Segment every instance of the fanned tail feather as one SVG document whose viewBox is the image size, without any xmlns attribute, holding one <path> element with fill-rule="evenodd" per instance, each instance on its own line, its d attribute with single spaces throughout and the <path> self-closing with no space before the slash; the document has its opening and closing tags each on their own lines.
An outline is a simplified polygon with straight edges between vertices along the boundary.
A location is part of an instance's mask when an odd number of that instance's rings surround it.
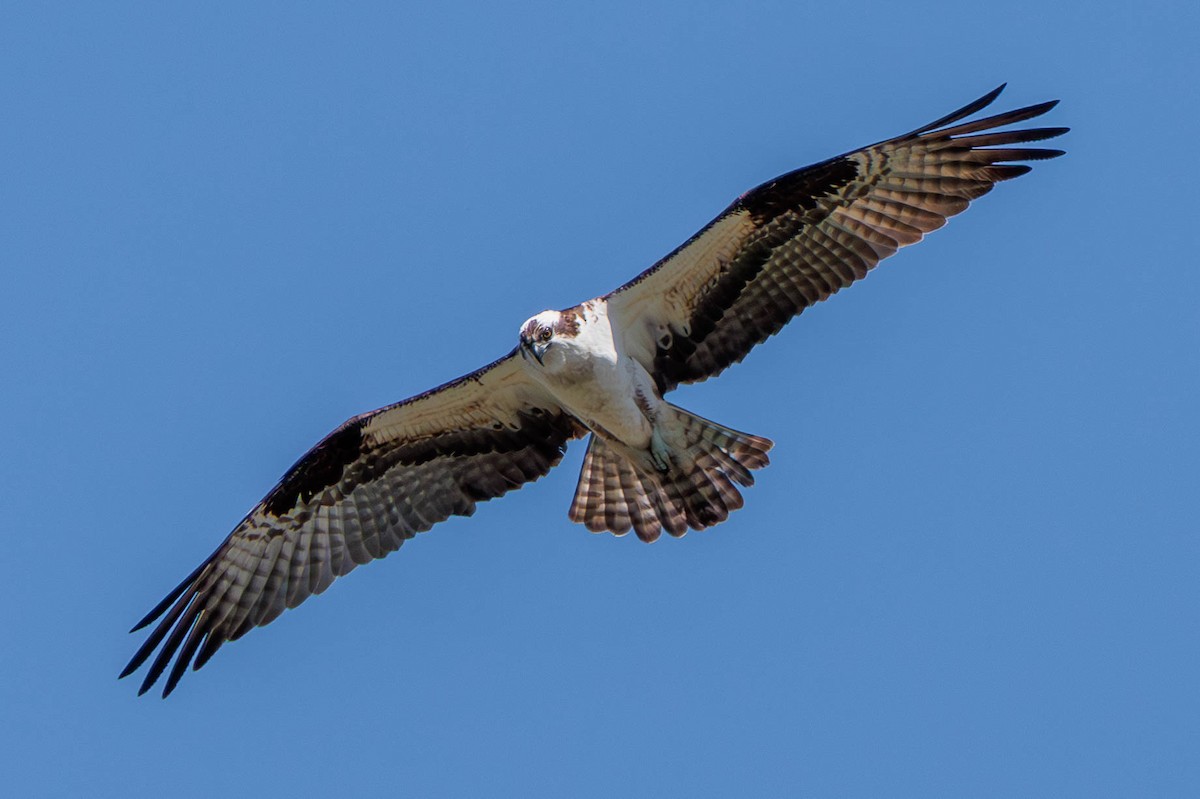
<svg viewBox="0 0 1200 799">
<path fill-rule="evenodd" d="M 678 538 L 689 529 L 701 530 L 725 520 L 731 512 L 742 507 L 745 502 L 737 486 L 749 487 L 754 481 L 751 471 L 769 464 L 767 453 L 773 445 L 770 440 L 727 428 L 673 406 L 679 432 L 672 438 L 672 465 L 665 473 L 654 470 L 647 453 L 638 453 L 593 433 L 568 517 L 595 532 L 611 532 L 621 536 L 633 529 L 643 541 L 655 541 L 663 531 Z"/>
</svg>

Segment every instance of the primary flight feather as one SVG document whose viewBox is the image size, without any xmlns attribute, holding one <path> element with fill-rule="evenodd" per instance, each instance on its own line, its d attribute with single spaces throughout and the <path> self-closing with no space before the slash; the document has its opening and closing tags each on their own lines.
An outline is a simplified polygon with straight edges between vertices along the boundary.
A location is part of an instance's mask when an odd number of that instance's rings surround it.
<svg viewBox="0 0 1200 799">
<path fill-rule="evenodd" d="M 151 660 L 139 693 L 145 692 L 170 668 L 162 695 L 169 695 L 189 665 L 198 669 L 226 642 L 269 622 L 361 564 L 385 556 L 413 535 L 542 476 L 560 461 L 569 440 L 591 434 L 569 517 L 594 531 L 623 535 L 632 529 L 645 542 L 717 524 L 744 503 L 739 488 L 753 484 L 752 471 L 766 466 L 772 442 L 698 417 L 662 399 L 670 389 L 717 375 L 803 310 L 866 275 L 879 261 L 936 229 L 998 183 L 1030 171 L 1022 162 L 1057 157 L 1061 150 L 1016 146 L 1060 136 L 1067 128 L 997 129 L 1042 115 L 1057 103 L 1048 102 L 969 122 L 960 122 L 994 101 L 1003 87 L 918 130 L 778 177 L 746 193 L 675 251 L 616 291 L 565 310 L 543 312 L 523 323 L 515 350 L 479 370 L 408 400 L 350 419 L 305 454 L 213 553 L 134 627 L 135 632 L 162 617 L 122 673 L 123 678 Z"/>
</svg>

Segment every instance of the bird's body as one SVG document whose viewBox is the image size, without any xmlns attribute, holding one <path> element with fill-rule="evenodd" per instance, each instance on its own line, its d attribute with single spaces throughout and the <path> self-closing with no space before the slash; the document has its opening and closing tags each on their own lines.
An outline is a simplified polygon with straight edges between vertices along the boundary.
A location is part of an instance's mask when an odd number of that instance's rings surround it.
<svg viewBox="0 0 1200 799">
<path fill-rule="evenodd" d="M 133 629 L 162 618 L 120 676 L 129 675 L 158 650 L 140 690 L 144 692 L 171 666 L 164 693 L 168 695 L 189 665 L 199 668 L 222 646 L 326 588 L 358 565 L 386 555 L 417 533 L 542 476 L 559 462 L 570 439 L 591 436 L 569 517 L 593 531 L 630 532 L 647 541 L 717 524 L 744 503 L 739 488 L 753 484 L 752 471 L 765 467 L 772 442 L 700 418 L 663 399 L 675 387 L 716 376 L 806 308 L 865 276 L 880 260 L 919 240 L 1000 182 L 1030 171 L 1026 165 L 1006 163 L 1057 157 L 1062 151 L 1011 146 L 1060 136 L 1066 128 L 996 129 L 1046 113 L 1055 103 L 1045 103 L 970 122 L 961 121 L 996 99 L 998 89 L 957 111 L 910 133 L 791 172 L 747 192 L 679 248 L 618 290 L 563 311 L 544 311 L 523 324 L 515 350 L 471 374 L 412 398 L 348 420 L 301 458 L 209 557 Z"/>
<path fill-rule="evenodd" d="M 546 311 L 526 322 L 521 332 L 523 367 L 530 378 L 548 391 L 561 406 L 592 431 L 602 433 L 634 449 L 649 447 L 653 417 L 659 412 L 662 401 L 647 370 L 627 352 L 619 329 L 614 329 L 608 317 L 606 300 L 598 298 L 562 312 Z M 540 331 L 549 331 L 551 337 L 543 342 L 537 341 Z M 536 347 L 542 350 L 536 357 L 530 354 Z"/>
<path fill-rule="evenodd" d="M 593 530 L 623 534 L 634 528 L 641 539 L 653 542 L 664 528 L 674 535 L 682 535 L 688 528 L 701 529 L 726 519 L 729 512 L 742 506 L 742 496 L 734 484 L 751 485 L 749 471 L 766 465 L 771 442 L 714 425 L 666 402 L 650 372 L 626 347 L 624 327 L 611 324 L 608 299 L 602 296 L 565 311 L 545 311 L 527 321 L 521 330 L 519 351 L 531 379 L 544 387 L 556 402 L 591 432 L 593 436 L 569 517 Z"/>
</svg>

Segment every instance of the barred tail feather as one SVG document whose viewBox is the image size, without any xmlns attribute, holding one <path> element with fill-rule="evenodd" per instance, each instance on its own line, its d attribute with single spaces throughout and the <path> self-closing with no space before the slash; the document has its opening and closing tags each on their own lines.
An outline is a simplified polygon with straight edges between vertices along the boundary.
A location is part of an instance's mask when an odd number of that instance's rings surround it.
<svg viewBox="0 0 1200 799">
<path fill-rule="evenodd" d="M 610 532 L 624 536 L 632 527 L 643 540 L 654 541 L 665 527 L 671 535 L 682 535 L 688 528 L 681 510 L 671 503 L 654 480 L 633 465 L 620 451 L 620 447 L 594 434 L 590 440 L 574 498 L 569 513 L 570 520 L 584 524 L 592 532 Z"/>
<path fill-rule="evenodd" d="M 667 473 L 655 470 L 647 454 L 637 452 L 593 434 L 584 461 L 569 517 L 595 532 L 611 532 L 622 536 L 632 528 L 643 541 L 655 541 L 664 530 L 670 535 L 680 537 L 689 529 L 704 529 L 725 520 L 731 512 L 742 507 L 745 502 L 737 486 L 751 486 L 754 481 L 751 471 L 767 466 L 771 440 L 735 431 L 672 406 L 674 435 L 669 436 L 673 462 Z"/>
</svg>

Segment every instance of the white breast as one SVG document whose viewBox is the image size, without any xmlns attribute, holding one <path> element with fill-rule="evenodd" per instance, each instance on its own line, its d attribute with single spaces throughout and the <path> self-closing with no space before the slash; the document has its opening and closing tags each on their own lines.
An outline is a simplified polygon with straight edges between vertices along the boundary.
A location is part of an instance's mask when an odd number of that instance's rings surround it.
<svg viewBox="0 0 1200 799">
<path fill-rule="evenodd" d="M 637 400 L 639 394 L 657 403 L 650 377 L 636 360 L 624 353 L 620 333 L 611 328 L 604 300 L 595 300 L 584 305 L 578 334 L 573 337 L 557 336 L 544 354 L 544 367 L 526 364 L 533 374 L 559 401 L 564 407 L 588 426 L 608 434 L 636 449 L 646 449 L 650 440 L 651 426 Z"/>
</svg>

